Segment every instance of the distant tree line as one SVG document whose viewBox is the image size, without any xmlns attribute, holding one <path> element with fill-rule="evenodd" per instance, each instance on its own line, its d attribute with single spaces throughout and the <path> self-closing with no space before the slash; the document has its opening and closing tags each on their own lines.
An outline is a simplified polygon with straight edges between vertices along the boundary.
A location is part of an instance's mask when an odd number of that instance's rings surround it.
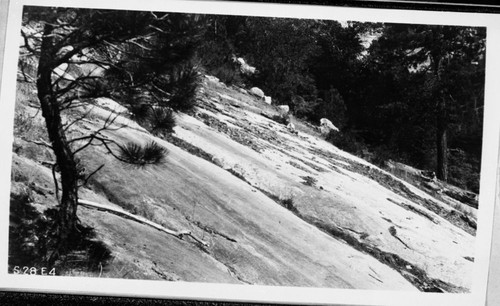
<svg viewBox="0 0 500 306">
<path fill-rule="evenodd" d="M 417 25 L 347 22 L 323 20 L 268 18 L 236 16 L 208 16 L 201 60 L 208 72 L 216 75 L 226 82 L 260 87 L 273 98 L 273 104 L 288 104 L 295 115 L 316 123 L 322 118 L 330 119 L 341 130 L 341 134 L 331 135 L 330 140 L 347 150 L 360 155 L 368 151 L 372 152 L 379 163 L 391 159 L 436 172 L 438 178 L 478 193 L 481 149 L 484 95 L 485 47 L 486 32 L 484 28 L 431 25 Z M 239 74 L 231 63 L 231 55 L 241 56 L 259 71 L 250 77 Z"/>
</svg>

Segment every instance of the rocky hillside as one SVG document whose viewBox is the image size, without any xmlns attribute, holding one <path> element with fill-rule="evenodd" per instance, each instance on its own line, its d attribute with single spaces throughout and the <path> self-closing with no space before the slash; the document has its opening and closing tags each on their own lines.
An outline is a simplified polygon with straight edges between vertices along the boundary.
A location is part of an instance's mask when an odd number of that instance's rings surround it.
<svg viewBox="0 0 500 306">
<path fill-rule="evenodd" d="M 71 127 L 72 136 L 77 136 L 99 129 L 110 116 L 118 115 L 113 127 L 104 133 L 118 143 L 155 141 L 169 151 L 163 164 L 142 169 L 125 165 L 106 153 L 103 147 L 89 146 L 82 159 L 87 174 L 104 165 L 81 190 L 80 199 L 118 208 L 174 231 L 190 231 L 192 235 L 171 235 L 125 216 L 85 205 L 79 207 L 78 215 L 83 224 L 93 228 L 101 250 L 87 248 L 74 256 L 80 264 L 65 269 L 64 274 L 98 277 L 152 279 L 175 281 L 343 288 L 466 292 L 471 289 L 471 275 L 474 263 L 475 207 L 460 198 L 461 191 L 440 182 L 412 179 L 412 184 L 359 158 L 342 151 L 323 139 L 318 128 L 292 118 L 294 130 L 280 122 L 280 109 L 239 88 L 227 86 L 212 77 L 206 77 L 200 90 L 196 110 L 189 114 L 176 114 L 177 125 L 173 134 L 155 137 L 129 119 L 113 101 L 73 111 L 68 116 L 76 119 L 84 111 L 91 111 L 92 115 Z M 56 203 L 51 169 L 47 165 L 53 158 L 43 144 L 42 120 L 30 85 L 19 85 L 18 92 L 12 179 L 11 208 L 15 211 L 17 200 L 27 188 L 35 214 Z"/>
</svg>

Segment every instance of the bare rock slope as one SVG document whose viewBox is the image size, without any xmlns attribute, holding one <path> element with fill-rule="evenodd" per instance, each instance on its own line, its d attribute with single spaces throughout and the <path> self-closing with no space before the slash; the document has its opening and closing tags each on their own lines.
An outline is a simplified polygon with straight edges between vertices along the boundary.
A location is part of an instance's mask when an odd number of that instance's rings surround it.
<svg viewBox="0 0 500 306">
<path fill-rule="evenodd" d="M 99 275 L 103 277 L 140 278 L 182 281 L 346 288 L 464 292 L 470 290 L 474 253 L 475 229 L 472 215 L 456 209 L 461 203 L 442 194 L 423 191 L 368 163 L 337 148 L 323 140 L 311 126 L 294 120 L 298 133 L 290 132 L 286 126 L 270 119 L 269 114 L 278 114 L 279 110 L 239 91 L 207 78 L 199 94 L 198 106 L 192 114 L 178 114 L 175 134 L 162 137 L 154 137 L 125 117 L 120 117 L 115 124 L 127 124 L 123 128 L 105 133 L 118 142 L 155 140 L 170 151 L 164 164 L 139 170 L 116 161 L 99 147 L 92 147 L 83 158 L 89 170 L 105 164 L 81 194 L 81 198 L 117 206 L 171 229 L 188 230 L 207 243 L 206 247 L 188 236 L 181 239 L 118 216 L 82 206 L 79 210 L 79 219 L 95 228 L 98 238 L 106 244 L 111 253 L 111 259 L 103 263 Z M 94 108 L 92 119 L 75 126 L 74 134 L 96 130 L 109 115 L 107 109 Z M 29 159 L 15 155 L 17 165 L 31 163 Z"/>
</svg>

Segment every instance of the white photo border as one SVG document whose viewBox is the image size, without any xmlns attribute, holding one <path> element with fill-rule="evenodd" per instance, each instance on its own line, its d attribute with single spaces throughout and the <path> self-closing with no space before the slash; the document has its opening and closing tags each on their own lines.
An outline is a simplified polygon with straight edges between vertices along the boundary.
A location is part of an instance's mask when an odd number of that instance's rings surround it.
<svg viewBox="0 0 500 306">
<path fill-rule="evenodd" d="M 331 303 L 354 305 L 373 305 L 377 304 L 400 305 L 485 305 L 496 192 L 496 178 L 498 166 L 498 149 L 500 130 L 500 102 L 500 87 L 496 84 L 500 77 L 500 19 L 497 14 L 401 10 L 395 9 L 362 8 L 304 5 L 216 1 L 178 1 L 152 0 L 144 1 L 128 0 L 119 2 L 108 0 L 87 0 L 69 5 L 68 1 L 60 0 L 10 0 L 2 76 L 1 90 L 0 137 L 4 145 L 0 150 L 0 187 L 1 205 L 0 218 L 0 270 L 0 290 L 140 297 L 219 301 L 316 304 Z M 189 13 L 325 19 L 399 23 L 436 24 L 487 27 L 485 109 L 483 135 L 483 149 L 477 233 L 474 280 L 471 294 L 424 293 L 410 293 L 398 291 L 381 291 L 237 285 L 168 282 L 141 280 L 101 279 L 74 277 L 21 276 L 7 273 L 9 208 L 9 194 L 11 163 L 11 144 L 13 140 L 13 121 L 19 36 L 23 5 L 44 6 L 70 6 L 103 9 L 150 10 Z"/>
</svg>

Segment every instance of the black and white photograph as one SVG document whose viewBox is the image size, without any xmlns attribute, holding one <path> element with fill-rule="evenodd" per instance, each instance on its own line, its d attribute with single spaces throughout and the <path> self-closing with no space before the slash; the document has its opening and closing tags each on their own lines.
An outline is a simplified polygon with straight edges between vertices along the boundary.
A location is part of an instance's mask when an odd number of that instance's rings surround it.
<svg viewBox="0 0 500 306">
<path fill-rule="evenodd" d="M 265 302 L 412 305 L 483 305 L 486 293 L 495 196 L 499 133 L 498 115 L 499 21 L 494 15 L 436 12 L 416 13 L 369 9 L 354 9 L 317 6 L 213 1 L 152 1 L 147 3 L 100 1 L 69 2 L 47 0 L 10 3 L 2 79 L 2 183 L 2 248 L 2 287 L 68 292 Z"/>
</svg>

